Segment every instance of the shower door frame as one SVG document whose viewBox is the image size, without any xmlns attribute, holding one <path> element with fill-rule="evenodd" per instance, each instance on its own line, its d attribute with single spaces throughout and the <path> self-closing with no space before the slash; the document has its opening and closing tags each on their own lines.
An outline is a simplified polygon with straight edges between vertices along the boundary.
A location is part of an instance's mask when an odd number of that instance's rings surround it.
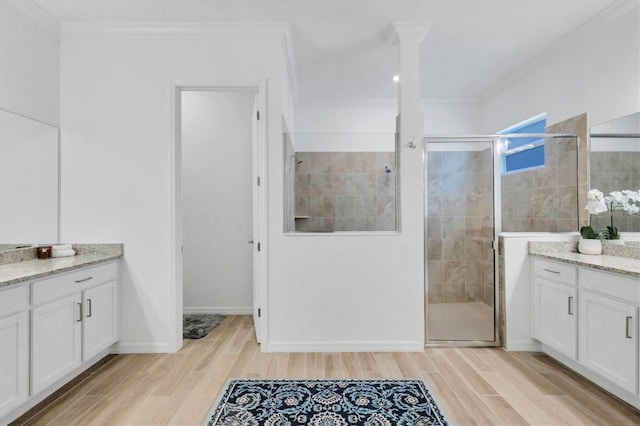
<svg viewBox="0 0 640 426">
<path fill-rule="evenodd" d="M 425 300 L 424 309 L 425 331 L 425 347 L 492 347 L 501 346 L 499 331 L 500 298 L 498 236 L 501 231 L 501 193 L 500 144 L 506 135 L 425 135 L 422 142 L 423 158 L 424 209 L 424 260 Z M 428 143 L 459 143 L 461 142 L 472 143 L 489 143 L 492 151 L 493 173 L 493 237 L 492 241 L 494 261 L 493 273 L 494 277 L 494 337 L 494 341 L 476 340 L 430 340 L 428 317 L 429 312 L 428 293 L 429 286 L 428 271 L 428 264 L 426 256 L 428 252 L 428 210 L 427 206 L 428 198 L 427 171 L 428 155 Z"/>
</svg>

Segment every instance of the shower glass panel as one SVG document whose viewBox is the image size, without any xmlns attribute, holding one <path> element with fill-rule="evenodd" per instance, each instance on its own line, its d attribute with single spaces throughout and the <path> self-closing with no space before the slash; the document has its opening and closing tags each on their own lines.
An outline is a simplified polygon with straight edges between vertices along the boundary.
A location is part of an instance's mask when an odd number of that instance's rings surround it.
<svg viewBox="0 0 640 426">
<path fill-rule="evenodd" d="M 451 140 L 442 141 L 426 139 L 426 210 L 427 278 L 427 342 L 434 343 L 464 341 L 490 344 L 496 341 L 495 326 L 495 253 L 493 248 L 496 232 L 495 227 L 494 168 L 494 139 L 462 140 Z"/>
</svg>

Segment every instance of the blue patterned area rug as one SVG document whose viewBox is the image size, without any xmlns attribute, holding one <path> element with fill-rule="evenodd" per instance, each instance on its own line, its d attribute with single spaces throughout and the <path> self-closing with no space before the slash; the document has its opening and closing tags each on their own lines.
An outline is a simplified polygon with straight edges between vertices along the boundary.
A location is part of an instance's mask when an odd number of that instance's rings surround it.
<svg viewBox="0 0 640 426">
<path fill-rule="evenodd" d="M 210 426 L 290 426 L 301 425 L 324 426 L 348 426 L 353 425 L 376 426 L 406 426 L 447 425 L 447 422 L 423 381 L 401 379 L 329 380 L 299 379 L 301 380 L 231 380 L 206 418 L 205 425 Z"/>
</svg>

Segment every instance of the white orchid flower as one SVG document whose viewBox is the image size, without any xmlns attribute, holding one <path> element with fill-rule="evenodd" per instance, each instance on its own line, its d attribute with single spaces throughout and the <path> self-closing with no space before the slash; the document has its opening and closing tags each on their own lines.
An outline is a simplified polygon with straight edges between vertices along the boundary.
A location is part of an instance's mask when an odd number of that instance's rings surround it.
<svg viewBox="0 0 640 426">
<path fill-rule="evenodd" d="M 630 200 L 636 202 L 640 202 L 640 190 L 636 191 L 628 190 L 623 190 L 622 193 Z"/>
<path fill-rule="evenodd" d="M 628 199 L 628 197 L 620 191 L 614 191 L 609 194 L 609 196 L 605 197 L 605 201 L 608 203 L 615 202 L 619 204 L 624 204 Z"/>
<path fill-rule="evenodd" d="M 636 214 L 640 212 L 640 207 L 634 204 L 627 204 L 625 211 L 626 211 L 630 214 Z"/>
<path fill-rule="evenodd" d="M 597 189 L 590 189 L 592 190 L 588 191 L 587 197 L 589 201 L 591 201 L 600 202 L 604 200 L 604 194 L 600 191 Z"/>
<path fill-rule="evenodd" d="M 585 210 L 587 210 L 590 215 L 597 215 L 605 212 L 608 210 L 605 202 L 604 195 L 602 192 L 596 189 L 593 189 L 588 192 L 587 196 L 588 200 Z"/>
</svg>

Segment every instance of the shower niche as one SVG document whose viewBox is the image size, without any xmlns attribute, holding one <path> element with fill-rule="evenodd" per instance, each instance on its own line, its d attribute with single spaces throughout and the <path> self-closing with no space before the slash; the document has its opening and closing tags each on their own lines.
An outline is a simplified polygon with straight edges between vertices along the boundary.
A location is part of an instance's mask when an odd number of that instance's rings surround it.
<svg viewBox="0 0 640 426">
<path fill-rule="evenodd" d="M 285 231 L 293 233 L 372 232 L 397 232 L 398 224 L 396 134 L 331 133 L 284 133 L 285 149 Z"/>
</svg>

